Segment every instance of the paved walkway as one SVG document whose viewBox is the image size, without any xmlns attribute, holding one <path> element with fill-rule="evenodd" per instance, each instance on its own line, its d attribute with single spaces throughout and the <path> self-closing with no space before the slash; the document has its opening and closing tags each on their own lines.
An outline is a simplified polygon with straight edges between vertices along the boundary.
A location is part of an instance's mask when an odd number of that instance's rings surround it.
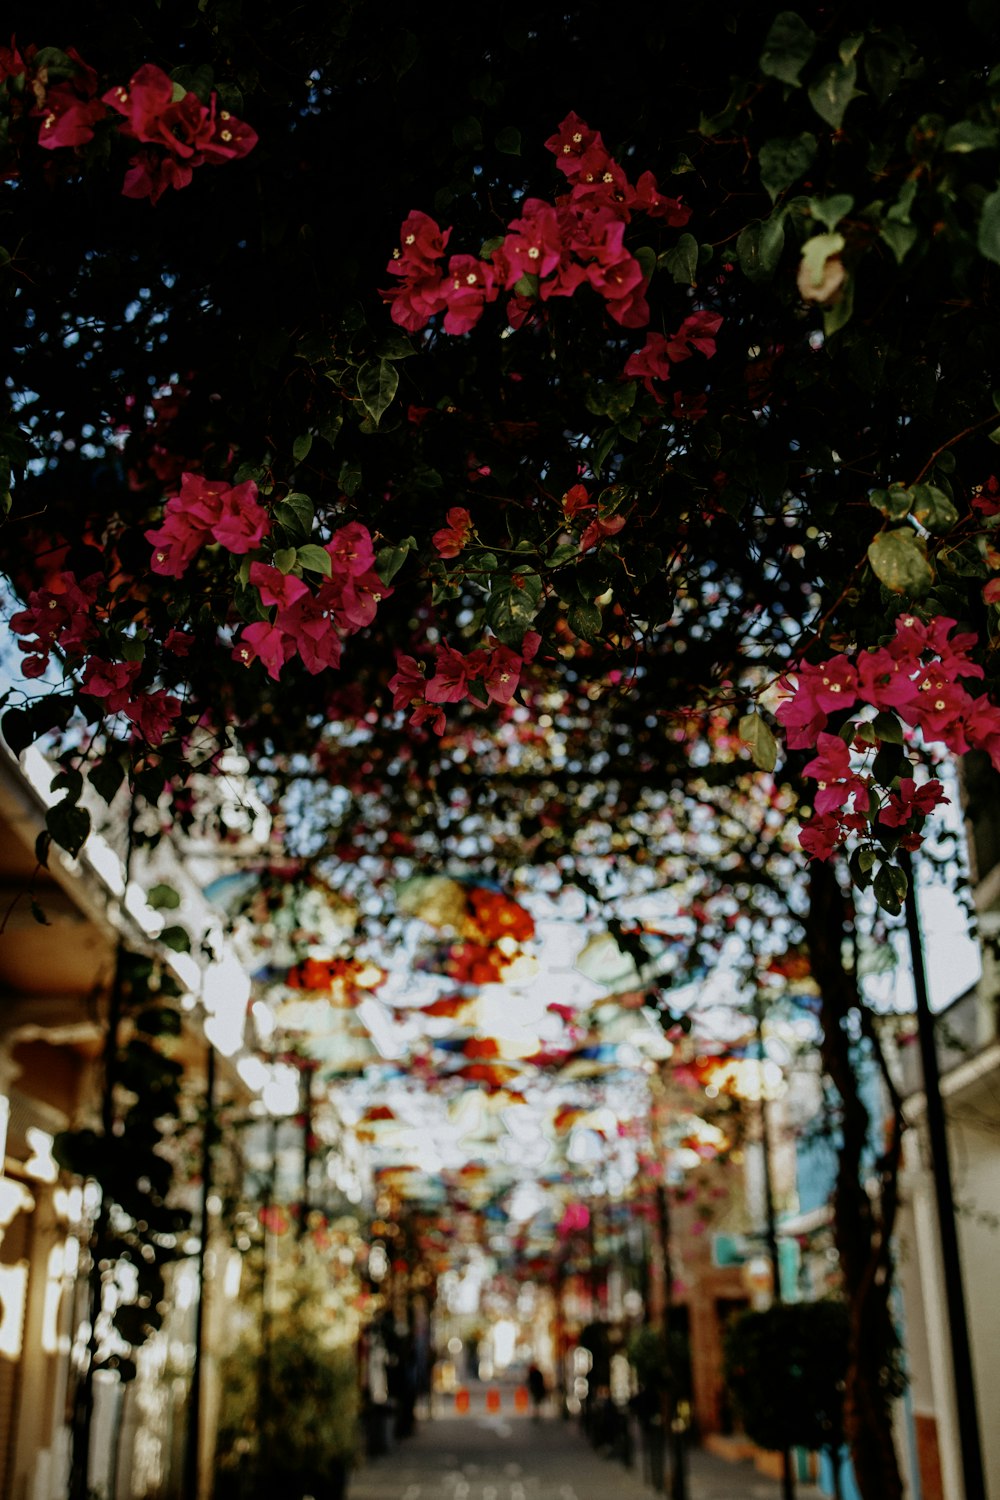
<svg viewBox="0 0 1000 1500">
<path fill-rule="evenodd" d="M 537 1423 L 517 1412 L 490 1414 L 473 1408 L 468 1414 L 421 1421 L 417 1434 L 353 1474 L 347 1500 L 653 1500 L 653 1493 L 642 1481 L 639 1468 L 628 1469 L 595 1453 L 574 1423 L 547 1416 Z M 730 1463 L 697 1450 L 689 1454 L 689 1500 L 780 1500 L 781 1484 L 761 1477 L 749 1463 Z M 809 1484 L 797 1485 L 798 1500 L 821 1500 L 820 1491 Z"/>
</svg>

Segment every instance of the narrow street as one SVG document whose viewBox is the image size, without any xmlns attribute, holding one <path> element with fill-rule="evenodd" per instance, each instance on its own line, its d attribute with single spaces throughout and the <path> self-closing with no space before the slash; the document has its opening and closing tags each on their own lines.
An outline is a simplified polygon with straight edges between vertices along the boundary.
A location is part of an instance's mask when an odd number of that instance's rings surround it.
<svg viewBox="0 0 1000 1500">
<path fill-rule="evenodd" d="M 450 1415 L 422 1421 L 416 1435 L 356 1472 L 349 1487 L 349 1500 L 651 1500 L 654 1493 L 643 1481 L 639 1454 L 631 1470 L 593 1451 L 575 1423 L 548 1416 L 537 1422 L 515 1411 L 486 1414 L 481 1401 L 462 1416 Z M 689 1455 L 688 1500 L 779 1500 L 781 1485 L 758 1474 L 750 1463 L 731 1463 L 695 1449 Z M 820 1500 L 820 1491 L 810 1484 L 797 1485 L 798 1500 Z"/>
</svg>

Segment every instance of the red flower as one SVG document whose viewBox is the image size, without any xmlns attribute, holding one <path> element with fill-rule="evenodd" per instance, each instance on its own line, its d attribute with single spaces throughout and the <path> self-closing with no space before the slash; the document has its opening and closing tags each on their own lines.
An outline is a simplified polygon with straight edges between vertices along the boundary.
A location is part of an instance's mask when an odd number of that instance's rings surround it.
<svg viewBox="0 0 1000 1500">
<path fill-rule="evenodd" d="M 562 501 L 565 518 L 570 520 L 583 512 L 594 508 L 584 484 L 577 484 L 564 494 Z"/>
<path fill-rule="evenodd" d="M 624 376 L 640 378 L 647 390 L 657 402 L 662 403 L 664 398 L 658 395 L 652 383 L 654 379 L 665 380 L 669 378 L 670 368 L 670 360 L 667 354 L 667 340 L 665 336 L 654 331 L 647 335 L 643 348 L 630 355 L 623 370 Z"/>
<path fill-rule="evenodd" d="M 126 709 L 131 697 L 131 687 L 142 666 L 137 662 L 112 663 L 92 656 L 85 665 L 81 691 L 92 697 L 104 700 L 106 709 L 109 713 L 116 713 Z"/>
<path fill-rule="evenodd" d="M 433 534 L 432 542 L 439 555 L 444 558 L 453 558 L 459 555 L 466 546 L 473 529 L 469 511 L 461 507 L 453 507 L 448 510 L 446 518 L 448 525 Z"/>
<path fill-rule="evenodd" d="M 255 622 L 243 629 L 239 640 L 232 653 L 234 659 L 248 666 L 255 658 L 262 661 L 272 679 L 278 680 L 283 666 L 294 653 L 295 642 L 277 626 L 263 622 Z"/>
<path fill-rule="evenodd" d="M 881 810 L 878 821 L 888 826 L 904 826 L 914 817 L 924 818 L 939 805 L 951 802 L 944 794 L 944 790 L 940 781 L 933 779 L 918 787 L 912 777 L 905 777 L 900 780 L 898 792 L 890 792 L 888 804 Z"/>
<path fill-rule="evenodd" d="M 292 605 L 305 594 L 309 592 L 308 587 L 301 579 L 291 574 L 285 574 L 275 567 L 254 561 L 249 568 L 249 582 L 258 588 L 263 603 L 268 606 L 277 606 L 283 609 Z"/>
<path fill-rule="evenodd" d="M 589 127 L 572 110 L 561 123 L 555 134 L 546 140 L 545 147 L 556 156 L 556 165 L 568 178 L 575 178 L 579 173 L 583 156 L 596 143 L 600 142 L 600 135 Z"/>
<path fill-rule="evenodd" d="M 432 218 L 418 210 L 413 210 L 404 221 L 401 230 L 401 247 L 393 252 L 393 257 L 387 268 L 391 274 L 407 277 L 418 271 L 426 273 L 436 272 L 436 264 L 443 256 L 451 234 L 451 228 L 442 230 Z"/>
<path fill-rule="evenodd" d="M 478 321 L 486 303 L 496 300 L 497 291 L 493 270 L 487 263 L 469 255 L 457 255 L 450 258 L 447 273 L 441 285 L 442 294 L 446 300 L 446 313 L 443 322 L 444 330 L 452 336 L 467 333 Z"/>
<path fill-rule="evenodd" d="M 813 817 L 799 832 L 799 844 L 810 857 L 822 860 L 828 859 L 845 838 L 844 830 L 835 816 L 828 814 Z"/>
<path fill-rule="evenodd" d="M 425 696 L 429 703 L 452 703 L 461 701 L 467 696 L 469 675 L 476 675 L 477 664 L 449 646 L 443 643 L 437 647 L 435 655 L 435 674 L 427 683 Z"/>
<path fill-rule="evenodd" d="M 584 552 L 604 541 L 608 537 L 617 533 L 622 530 L 625 524 L 625 518 L 619 514 L 605 518 L 598 516 L 588 525 L 580 539 L 580 550 Z"/>
<path fill-rule="evenodd" d="M 397 711 L 424 701 L 426 679 L 422 665 L 414 657 L 396 652 L 397 672 L 389 680 L 387 686 L 393 694 L 393 706 Z"/>
<path fill-rule="evenodd" d="M 152 746 L 160 745 L 172 723 L 179 715 L 181 706 L 178 699 L 161 689 L 141 696 L 124 706 L 124 712 L 133 723 L 141 736 Z"/>
<path fill-rule="evenodd" d="M 222 498 L 222 516 L 212 529 L 215 540 L 231 552 L 242 555 L 256 548 L 271 529 L 271 522 L 267 512 L 257 502 L 257 486 L 251 480 L 226 491 Z"/>
<path fill-rule="evenodd" d="M 820 732 L 818 739 L 818 748 L 820 753 L 803 767 L 803 775 L 819 780 L 819 786 L 815 799 L 815 808 L 818 813 L 825 814 L 843 807 L 851 795 L 867 790 L 865 782 L 851 770 L 849 746 L 838 736 Z"/>
</svg>

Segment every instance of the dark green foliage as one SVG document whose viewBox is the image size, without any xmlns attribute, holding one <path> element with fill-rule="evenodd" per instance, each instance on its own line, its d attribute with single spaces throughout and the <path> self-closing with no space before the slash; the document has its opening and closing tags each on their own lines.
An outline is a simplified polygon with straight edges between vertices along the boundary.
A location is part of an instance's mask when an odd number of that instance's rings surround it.
<svg viewBox="0 0 1000 1500">
<path fill-rule="evenodd" d="M 764 1311 L 743 1313 L 728 1329 L 724 1352 L 726 1382 L 748 1435 L 763 1448 L 781 1450 L 798 1445 L 812 1450 L 841 1446 L 843 1393 L 848 1360 L 848 1311 L 842 1303 L 826 1300 L 776 1305 Z"/>
</svg>

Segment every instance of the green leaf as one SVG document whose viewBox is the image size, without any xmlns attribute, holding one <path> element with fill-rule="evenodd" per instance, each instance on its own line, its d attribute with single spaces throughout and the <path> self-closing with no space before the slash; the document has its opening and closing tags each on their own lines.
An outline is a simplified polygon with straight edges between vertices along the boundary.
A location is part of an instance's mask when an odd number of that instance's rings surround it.
<svg viewBox="0 0 1000 1500">
<path fill-rule="evenodd" d="M 87 778 L 104 801 L 110 805 L 122 784 L 125 774 L 125 768 L 122 762 L 117 756 L 110 755 L 105 757 L 89 771 Z"/>
<path fill-rule="evenodd" d="M 854 289 L 854 279 L 849 274 L 842 286 L 838 299 L 824 307 L 823 315 L 824 335 L 828 339 L 845 327 L 849 322 L 853 313 Z"/>
<path fill-rule="evenodd" d="M 778 268 L 784 246 L 784 213 L 772 213 L 770 219 L 757 219 L 742 230 L 736 243 L 736 256 L 747 281 L 756 282 L 769 281 Z"/>
<path fill-rule="evenodd" d="M 5 741 L 13 754 L 18 755 L 35 741 L 40 731 L 35 729 L 33 715 L 27 710 L 10 708 L 3 715 L 0 724 Z"/>
<path fill-rule="evenodd" d="M 74 858 L 78 855 L 90 832 L 91 821 L 89 812 L 67 797 L 49 808 L 46 815 L 46 827 L 53 841 L 68 852 Z"/>
<path fill-rule="evenodd" d="M 530 299 L 537 298 L 539 294 L 540 278 L 532 273 L 525 273 L 518 279 L 513 288 L 515 295 Z"/>
<path fill-rule="evenodd" d="M 402 334 L 389 334 L 380 339 L 375 346 L 374 353 L 379 359 L 398 360 L 406 358 L 417 352 L 411 340 Z"/>
<path fill-rule="evenodd" d="M 146 894 L 146 899 L 149 906 L 159 910 L 170 910 L 177 909 L 181 903 L 181 898 L 177 891 L 171 886 L 163 883 L 157 883 Z"/>
<path fill-rule="evenodd" d="M 995 127 L 970 121 L 961 121 L 949 127 L 944 136 L 943 147 L 945 151 L 963 154 L 982 149 L 994 149 L 998 143 L 998 132 Z"/>
<path fill-rule="evenodd" d="M 759 163 L 761 182 L 773 200 L 807 172 L 815 157 L 817 146 L 816 137 L 807 131 L 795 137 L 774 138 L 764 143 L 759 152 Z"/>
<path fill-rule="evenodd" d="M 159 935 L 159 942 L 173 951 L 178 952 L 191 952 L 191 941 L 190 936 L 184 927 L 177 925 L 165 927 Z"/>
<path fill-rule="evenodd" d="M 748 97 L 748 83 L 744 80 L 737 80 L 723 109 L 713 116 L 701 115 L 698 128 L 700 134 L 707 137 L 715 136 L 730 127 Z"/>
<path fill-rule="evenodd" d="M 580 601 L 573 604 L 568 613 L 568 625 L 579 638 L 589 642 L 599 640 L 603 623 L 602 611 L 596 603 L 585 601 Z"/>
<path fill-rule="evenodd" d="M 509 574 L 497 574 L 491 581 L 490 593 L 486 606 L 486 620 L 501 641 L 509 645 L 519 645 L 524 634 L 530 627 L 540 607 L 542 596 L 542 579 L 530 569 Z"/>
<path fill-rule="evenodd" d="M 481 148 L 483 142 L 481 124 L 477 117 L 470 115 L 456 122 L 452 130 L 452 137 L 455 145 L 461 149 L 474 150 Z"/>
<path fill-rule="evenodd" d="M 987 435 L 989 440 L 997 444 L 1000 444 L 1000 426 L 990 431 Z"/>
<path fill-rule="evenodd" d="M 311 531 L 314 519 L 314 507 L 310 497 L 300 492 L 292 492 L 274 507 L 274 518 L 290 536 L 297 540 L 307 538 Z"/>
<path fill-rule="evenodd" d="M 836 194 L 826 198 L 813 198 L 809 200 L 809 206 L 812 216 L 825 226 L 831 233 L 836 230 L 837 224 L 854 208 L 854 198 L 848 194 Z"/>
<path fill-rule="evenodd" d="M 658 264 L 657 254 L 651 246 L 643 245 L 636 248 L 635 253 L 635 258 L 638 262 L 644 279 L 648 281 L 655 272 Z M 666 254 L 661 258 L 666 265 Z"/>
<path fill-rule="evenodd" d="M 274 566 L 283 574 L 287 575 L 296 564 L 297 551 L 293 547 L 275 551 L 272 561 Z"/>
<path fill-rule="evenodd" d="M 296 437 L 293 442 L 292 449 L 293 457 L 296 463 L 303 462 L 310 452 L 313 440 L 312 435 L 307 432 Z"/>
<path fill-rule="evenodd" d="M 854 95 L 857 72 L 856 63 L 852 60 L 847 62 L 832 62 L 822 69 L 816 80 L 811 84 L 808 91 L 810 100 L 817 113 L 835 130 L 840 129 L 846 108 Z"/>
<path fill-rule="evenodd" d="M 332 577 L 332 561 L 329 553 L 322 547 L 313 543 L 308 543 L 297 548 L 297 561 L 302 568 L 308 571 L 319 573 L 327 577 Z"/>
<path fill-rule="evenodd" d="M 360 367 L 357 378 L 358 392 L 364 406 L 377 425 L 395 395 L 399 381 L 399 375 L 394 363 L 387 359 L 369 359 Z"/>
<path fill-rule="evenodd" d="M 519 130 L 512 126 L 507 126 L 500 129 L 495 136 L 495 146 L 500 153 L 518 157 L 521 153 L 521 135 Z"/>
<path fill-rule="evenodd" d="M 920 483 L 911 489 L 912 502 L 911 513 L 928 530 L 941 533 L 949 531 L 958 523 L 959 517 L 957 509 L 947 494 L 937 486 L 927 483 Z"/>
<path fill-rule="evenodd" d="M 612 426 L 605 430 L 598 439 L 592 441 L 587 455 L 588 461 L 595 475 L 599 475 L 607 458 L 614 448 L 619 435 L 617 428 Z"/>
<path fill-rule="evenodd" d="M 362 480 L 362 467 L 355 461 L 344 461 L 338 474 L 338 485 L 345 495 L 352 498 L 360 487 Z"/>
<path fill-rule="evenodd" d="M 79 801 L 83 791 L 83 777 L 80 771 L 71 767 L 65 767 L 52 778 L 50 785 L 50 791 L 65 791 L 68 798 L 75 802 Z"/>
<path fill-rule="evenodd" d="M 880 227 L 879 235 L 892 251 L 898 264 L 902 262 L 919 237 L 919 230 L 911 224 L 887 218 Z"/>
<path fill-rule="evenodd" d="M 882 863 L 874 881 L 874 892 L 877 904 L 892 915 L 899 915 L 908 890 L 908 882 L 905 872 L 897 866 L 887 861 Z"/>
<path fill-rule="evenodd" d="M 816 288 L 822 287 L 826 274 L 826 264 L 833 256 L 838 256 L 845 246 L 844 237 L 838 233 L 826 233 L 813 236 L 803 244 L 801 252 L 802 267 L 809 282 Z"/>
<path fill-rule="evenodd" d="M 919 597 L 928 591 L 933 581 L 933 573 L 926 554 L 926 543 L 912 531 L 907 528 L 884 531 L 876 536 L 868 548 L 868 559 L 876 576 L 892 592 Z"/>
<path fill-rule="evenodd" d="M 977 245 L 981 254 L 990 260 L 1000 264 L 1000 188 L 987 196 L 983 203 L 978 228 Z"/>
<path fill-rule="evenodd" d="M 817 40 L 816 34 L 795 12 L 785 11 L 775 17 L 766 38 L 759 62 L 760 68 L 765 75 L 776 78 L 793 86 L 799 86 L 799 73 L 812 56 Z"/>
<path fill-rule="evenodd" d="M 870 504 L 889 519 L 902 520 L 909 514 L 912 501 L 911 491 L 903 485 L 891 485 L 888 490 L 880 489 L 873 490 L 870 495 Z"/>
<path fill-rule="evenodd" d="M 852 882 L 859 890 L 865 890 L 872 884 L 871 867 L 874 857 L 874 853 L 869 847 L 859 847 L 852 851 L 849 860 L 849 869 Z M 867 861 L 863 860 L 863 856 L 872 856 Z"/>
<path fill-rule="evenodd" d="M 760 713 L 752 712 L 741 717 L 738 726 L 738 734 L 741 741 L 747 745 L 753 762 L 758 768 L 766 772 L 771 772 L 775 769 L 778 747 L 774 734 Z"/>
<path fill-rule="evenodd" d="M 699 256 L 698 240 L 689 232 L 680 236 L 676 245 L 660 257 L 665 269 L 669 271 L 675 283 L 681 285 L 694 285 Z"/>
<path fill-rule="evenodd" d="M 397 545 L 383 547 L 375 556 L 375 571 L 384 584 L 390 583 L 404 562 L 409 552 L 417 547 L 413 536 L 405 539 Z"/>
<path fill-rule="evenodd" d="M 902 745 L 904 741 L 903 728 L 896 715 L 888 711 L 882 711 L 877 714 L 872 722 L 872 727 L 877 738 L 882 742 Z"/>
</svg>

